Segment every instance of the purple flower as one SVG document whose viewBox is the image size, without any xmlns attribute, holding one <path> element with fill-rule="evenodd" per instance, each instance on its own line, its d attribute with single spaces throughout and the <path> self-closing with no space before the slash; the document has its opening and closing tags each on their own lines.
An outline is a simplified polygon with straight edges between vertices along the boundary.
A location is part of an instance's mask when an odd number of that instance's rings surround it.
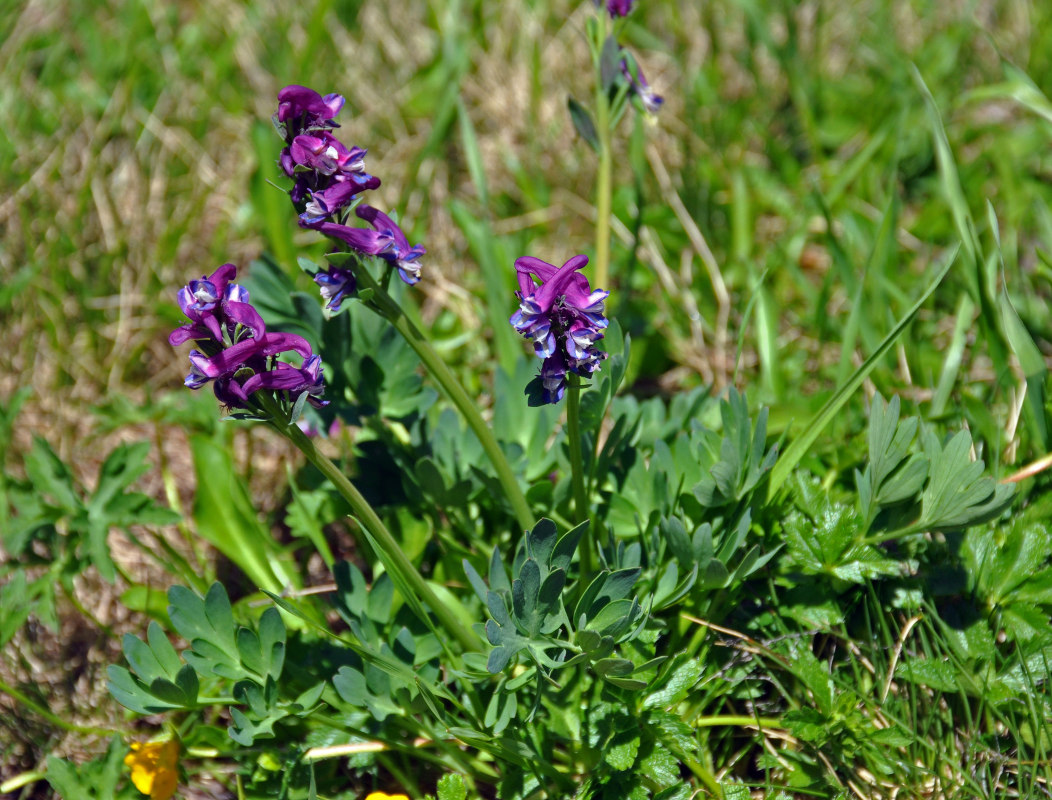
<svg viewBox="0 0 1052 800">
<path fill-rule="evenodd" d="M 324 175 L 364 173 L 364 157 L 367 153 L 363 148 L 353 147 L 348 149 L 328 131 L 323 131 L 317 136 L 303 134 L 295 137 L 288 148 L 288 164 L 283 157 L 282 165 L 289 176 L 293 176 L 296 166 L 306 170 L 315 170 Z"/>
<path fill-rule="evenodd" d="M 234 285 L 228 282 L 236 275 L 236 267 L 232 264 L 224 264 L 209 276 L 191 282 L 179 292 L 177 298 L 182 311 L 191 321 L 172 332 L 168 340 L 173 347 L 193 339 L 211 338 L 221 339 L 223 334 L 216 312 L 219 298 L 226 298 L 229 287 Z M 236 285 L 233 293 L 238 294 L 245 291 Z"/>
<path fill-rule="evenodd" d="M 361 191 L 378 188 L 381 180 L 365 172 L 364 165 L 365 150 L 357 147 L 347 148 L 327 131 L 322 131 L 317 135 L 298 135 L 281 153 L 280 164 L 287 175 L 296 179 L 290 195 L 295 204 L 310 198 L 301 217 L 305 222 L 314 223 L 332 216 L 349 206 Z"/>
<path fill-rule="evenodd" d="M 226 263 L 210 276 L 192 281 L 177 294 L 180 305 L 190 322 L 172 331 L 168 341 L 174 346 L 193 340 L 196 346 L 190 353 L 191 368 L 183 383 L 192 390 L 214 381 L 215 395 L 226 405 L 233 408 L 248 408 L 248 395 L 260 389 L 282 390 L 292 395 L 307 391 L 312 405 L 325 405 L 318 399 L 324 389 L 320 371 L 320 359 L 312 353 L 309 343 L 295 334 L 268 332 L 261 316 L 249 302 L 248 292 L 242 287 L 229 282 L 236 275 L 236 267 Z M 303 367 L 298 369 L 275 359 L 277 355 L 293 351 L 304 358 Z"/>
<path fill-rule="evenodd" d="M 567 365 L 565 359 L 557 353 L 543 361 L 539 375 L 542 387 L 542 399 L 544 404 L 557 404 L 564 396 L 567 383 Z"/>
<path fill-rule="evenodd" d="M 278 92 L 278 108 L 275 118 L 277 123 L 281 123 L 294 136 L 305 130 L 325 129 L 338 127 L 334 120 L 344 105 L 344 98 L 338 94 L 330 94 L 323 96 L 311 89 L 298 85 L 288 85 Z"/>
<path fill-rule="evenodd" d="M 300 223 L 305 227 L 317 230 L 327 236 L 341 240 L 360 253 L 377 256 L 389 262 L 398 269 L 400 276 L 410 286 L 420 281 L 420 266 L 417 260 L 427 252 L 420 243 L 411 247 L 406 236 L 399 226 L 384 213 L 370 206 L 362 205 L 354 209 L 357 216 L 373 226 L 373 230 L 352 227 L 330 222 L 311 224 Z"/>
<path fill-rule="evenodd" d="M 630 94 L 638 98 L 647 113 L 656 114 L 665 100 L 652 91 L 638 63 L 633 57 L 631 69 L 627 58 L 621 60 L 621 72 L 629 84 Z"/>
<path fill-rule="evenodd" d="M 619 18 L 626 17 L 632 10 L 636 0 L 607 0 L 606 5 L 606 10 L 611 18 Z"/>
<path fill-rule="evenodd" d="M 340 95 L 333 94 L 323 97 L 313 90 L 300 86 L 289 86 L 278 92 L 279 106 L 273 120 L 287 145 L 280 154 L 279 163 L 283 171 L 295 181 L 289 196 L 296 205 L 306 202 L 301 218 L 304 222 L 313 223 L 335 216 L 350 206 L 361 191 L 378 188 L 381 180 L 366 173 L 364 166 L 365 150 L 357 147 L 348 148 L 330 132 L 332 128 L 338 127 L 333 119 L 343 106 L 344 100 Z"/>
<path fill-rule="evenodd" d="M 335 214 L 350 205 L 361 191 L 376 188 L 380 185 L 379 179 L 363 173 L 362 175 L 353 175 L 348 179 L 340 179 L 333 182 L 323 189 L 309 192 L 310 198 L 301 217 L 304 222 L 311 223 L 319 222 Z"/>
<path fill-rule="evenodd" d="M 533 342 L 536 355 L 544 360 L 540 373 L 545 403 L 557 403 L 564 394 L 567 370 L 586 377 L 597 371 L 606 354 L 594 347 L 608 323 L 604 315 L 604 302 L 609 293 L 603 290 L 592 290 L 585 276 L 579 272 L 588 262 L 587 256 L 579 255 L 572 258 L 559 268 L 533 257 L 522 257 L 515 261 L 519 286 L 520 307 L 510 319 L 512 326 L 527 339 Z M 540 286 L 535 284 L 534 277 L 540 281 Z"/>
<path fill-rule="evenodd" d="M 326 271 L 320 271 L 314 275 L 314 280 L 319 286 L 322 297 L 326 302 L 325 309 L 331 314 L 337 313 L 340 309 L 343 301 L 355 291 L 356 281 L 352 270 L 338 267 L 331 266 Z"/>
</svg>

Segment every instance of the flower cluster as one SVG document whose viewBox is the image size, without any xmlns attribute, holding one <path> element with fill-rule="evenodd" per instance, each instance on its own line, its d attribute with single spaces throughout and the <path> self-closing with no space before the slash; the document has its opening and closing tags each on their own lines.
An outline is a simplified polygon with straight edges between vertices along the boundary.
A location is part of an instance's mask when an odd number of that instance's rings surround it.
<svg viewBox="0 0 1052 800">
<path fill-rule="evenodd" d="M 330 132 L 338 126 L 334 119 L 344 105 L 344 98 L 336 94 L 322 96 L 309 88 L 293 85 L 281 90 L 278 95 L 279 106 L 273 122 L 287 143 L 279 158 L 280 166 L 295 183 L 289 195 L 295 204 L 307 202 L 300 219 L 308 225 L 334 216 L 350 206 L 360 191 L 378 188 L 381 180 L 365 172 L 364 163 L 366 151 L 357 147 L 348 148 Z"/>
<path fill-rule="evenodd" d="M 359 254 L 378 257 L 392 264 L 406 283 L 412 285 L 420 280 L 419 258 L 427 251 L 420 245 L 411 246 L 401 228 L 386 214 L 368 205 L 354 206 L 361 192 L 379 187 L 380 179 L 365 172 L 364 161 L 366 152 L 363 148 L 346 146 L 331 133 L 339 125 L 334 121 L 344 104 L 344 98 L 337 94 L 321 95 L 306 86 L 289 85 L 278 93 L 279 106 L 273 122 L 286 143 L 279 160 L 282 169 L 294 182 L 289 197 L 300 211 L 299 223 L 302 227 L 315 230 L 346 245 Z M 314 275 L 329 313 L 338 312 L 342 303 L 356 288 L 352 269 L 331 266 Z M 353 207 L 358 217 L 372 226 L 372 230 L 346 225 Z"/>
<path fill-rule="evenodd" d="M 535 352 L 543 361 L 540 373 L 544 403 L 557 403 L 564 397 L 568 371 L 587 378 L 597 371 L 606 354 L 595 347 L 608 323 L 604 315 L 604 302 L 609 292 L 602 290 L 591 290 L 587 278 L 579 272 L 588 262 L 587 256 L 579 255 L 570 259 L 560 268 L 533 257 L 520 257 L 515 263 L 520 290 L 516 294 L 520 301 L 520 307 L 510 319 L 512 326 L 527 339 L 534 343 Z M 534 278 L 540 281 L 540 286 L 535 285 Z"/>
<path fill-rule="evenodd" d="M 327 404 L 320 399 L 324 391 L 320 356 L 314 355 L 308 342 L 295 334 L 268 332 L 260 315 L 249 302 L 248 291 L 231 281 L 236 276 L 236 266 L 225 264 L 206 277 L 192 281 L 179 292 L 178 301 L 189 322 L 172 331 L 168 340 L 173 347 L 192 340 L 196 346 L 190 353 L 191 369 L 184 382 L 188 388 L 197 389 L 212 381 L 216 397 L 229 408 L 249 409 L 249 396 L 260 390 L 283 391 L 292 399 L 306 392 L 308 401 L 316 408 Z M 299 368 L 276 359 L 277 354 L 293 352 L 305 359 Z"/>
</svg>

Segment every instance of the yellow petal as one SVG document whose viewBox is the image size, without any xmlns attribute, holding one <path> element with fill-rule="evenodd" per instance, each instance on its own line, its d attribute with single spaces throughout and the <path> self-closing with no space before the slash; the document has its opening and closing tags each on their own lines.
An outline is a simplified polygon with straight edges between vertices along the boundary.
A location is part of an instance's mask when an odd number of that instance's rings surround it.
<svg viewBox="0 0 1052 800">
<path fill-rule="evenodd" d="M 365 800 L 410 800 L 405 794 L 391 795 L 381 792 L 373 792 L 366 796 Z"/>
<path fill-rule="evenodd" d="M 170 800 L 174 793 L 178 782 L 177 770 L 179 750 L 178 742 L 173 740 L 163 742 L 135 743 L 130 744 L 131 752 L 124 758 L 124 763 L 130 767 L 132 784 L 142 793 L 150 796 L 151 800 Z"/>
</svg>

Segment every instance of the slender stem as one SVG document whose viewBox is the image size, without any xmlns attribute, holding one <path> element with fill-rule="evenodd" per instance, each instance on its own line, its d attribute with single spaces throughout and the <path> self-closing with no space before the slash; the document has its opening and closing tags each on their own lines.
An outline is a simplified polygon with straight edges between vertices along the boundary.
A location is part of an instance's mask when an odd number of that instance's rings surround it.
<svg viewBox="0 0 1052 800">
<path fill-rule="evenodd" d="M 53 713 L 13 687 L 0 680 L 0 693 L 6 694 L 52 724 L 65 731 L 86 734 L 106 736 L 124 732 L 114 729 L 91 726 L 83 726 L 68 722 L 58 715 Z"/>
<path fill-rule="evenodd" d="M 599 168 L 597 180 L 596 205 L 597 210 L 595 256 L 595 287 L 609 290 L 610 228 L 612 201 L 612 168 L 610 99 L 602 83 L 601 69 L 598 55 L 595 69 L 596 87 L 596 122 L 599 150 Z M 604 14 L 600 14 L 603 19 L 600 28 L 601 32 L 596 52 L 601 54 L 607 28 L 607 21 Z"/>
<path fill-rule="evenodd" d="M 380 547 L 377 554 L 392 576 L 401 578 L 416 596 L 404 598 L 412 604 L 414 599 L 421 601 L 429 607 L 444 628 L 468 651 L 476 651 L 480 649 L 478 638 L 455 616 L 449 608 L 440 602 L 369 503 L 333 462 L 318 450 L 313 441 L 294 425 L 282 423 L 281 412 L 270 399 L 263 400 L 264 393 L 256 393 L 262 404 L 271 413 L 274 427 L 291 440 L 337 489 L 348 502 L 362 525 Z"/>
<path fill-rule="evenodd" d="M 764 729 L 784 729 L 785 725 L 779 717 L 757 717 L 749 715 L 714 715 L 694 719 L 690 723 L 694 728 L 709 727 L 756 727 Z"/>
<path fill-rule="evenodd" d="M 568 376 L 569 381 L 567 393 L 567 433 L 569 444 L 572 486 L 574 505 L 573 520 L 578 523 L 590 518 L 590 507 L 586 490 L 580 426 L 579 421 L 581 384 L 579 375 L 570 372 Z M 591 533 L 586 531 L 580 550 L 582 577 L 591 576 L 594 570 L 593 549 Z"/>
<path fill-rule="evenodd" d="M 17 790 L 32 783 L 46 779 L 46 772 L 42 771 L 33 771 L 18 774 L 0 784 L 0 794 L 4 795 L 15 792 Z"/>
<path fill-rule="evenodd" d="M 375 300 L 379 309 L 414 350 L 425 367 L 449 399 L 462 415 L 478 439 L 495 470 L 520 527 L 524 530 L 531 528 L 535 520 L 524 495 L 510 466 L 496 439 L 475 405 L 446 364 L 394 300 L 369 273 L 366 268 L 355 270 L 359 283 L 363 288 L 373 290 Z"/>
</svg>

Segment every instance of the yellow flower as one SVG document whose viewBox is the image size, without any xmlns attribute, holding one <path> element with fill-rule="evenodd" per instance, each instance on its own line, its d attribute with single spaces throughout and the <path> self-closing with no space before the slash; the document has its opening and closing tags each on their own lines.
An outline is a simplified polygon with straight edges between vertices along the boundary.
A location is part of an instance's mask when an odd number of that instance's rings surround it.
<svg viewBox="0 0 1052 800">
<path fill-rule="evenodd" d="M 140 792 L 149 796 L 151 800 L 170 800 L 176 790 L 178 779 L 177 768 L 179 752 L 179 744 L 175 739 L 162 742 L 130 743 L 131 750 L 123 761 L 131 770 L 131 781 Z"/>
<path fill-rule="evenodd" d="M 366 796 L 365 800 L 410 800 L 405 794 L 391 795 L 381 792 L 373 792 Z"/>
</svg>

